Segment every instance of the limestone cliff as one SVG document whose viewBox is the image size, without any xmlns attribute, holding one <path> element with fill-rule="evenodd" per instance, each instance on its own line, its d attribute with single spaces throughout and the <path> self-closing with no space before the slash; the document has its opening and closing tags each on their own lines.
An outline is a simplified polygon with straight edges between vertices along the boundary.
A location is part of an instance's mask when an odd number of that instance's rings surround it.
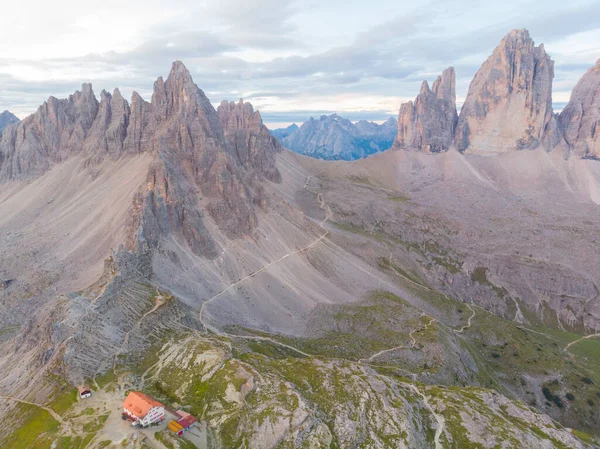
<svg viewBox="0 0 600 449">
<path fill-rule="evenodd" d="M 552 111 L 552 82 L 554 74 L 553 62 L 546 53 L 543 45 L 536 47 L 527 30 L 514 30 L 503 38 L 500 44 L 482 66 L 471 83 L 459 118 L 456 135 L 456 144 L 460 152 L 477 153 L 505 152 L 510 150 L 533 149 L 543 144 L 549 149 L 553 144 L 545 139 L 546 129 L 551 137 L 555 128 Z"/>
<path fill-rule="evenodd" d="M 590 68 L 574 88 L 569 102 L 559 116 L 559 123 L 565 139 L 575 154 L 582 157 L 600 158 L 600 58 L 594 66 Z"/>
<path fill-rule="evenodd" d="M 261 175 L 272 181 L 281 182 L 281 176 L 275 165 L 274 155 L 282 150 L 280 143 L 272 136 L 264 124 L 259 111 L 255 111 L 250 103 L 245 103 L 241 99 L 239 103 L 223 101 L 217 110 L 226 138 L 242 163 L 253 168 Z"/>
<path fill-rule="evenodd" d="M 427 152 L 437 153 L 447 151 L 453 143 L 455 129 L 458 118 L 456 109 L 455 76 L 454 68 L 450 67 L 443 72 L 441 76 L 437 78 L 431 90 L 426 80 L 422 85 L 421 90 L 415 101 L 402 104 L 398 120 L 398 134 L 394 146 L 401 148 L 411 148 Z"/>
<path fill-rule="evenodd" d="M 279 182 L 280 176 L 275 164 L 275 154 L 282 149 L 262 123 L 260 115 L 249 103 L 223 106 L 219 115 L 201 89 L 195 85 L 187 68 L 180 62 L 175 62 L 167 79 L 157 78 L 150 103 L 134 92 L 130 106 L 117 89 L 112 96 L 103 90 L 99 103 L 89 83 L 64 101 L 51 97 L 36 112 L 18 125 L 7 129 L 0 139 L 0 181 L 30 181 L 45 173 L 55 164 L 74 156 L 83 157 L 88 167 L 98 164 L 108 157 L 115 159 L 124 154 L 151 153 L 157 160 L 148 176 L 147 188 L 136 202 L 140 216 L 132 222 L 146 224 L 138 235 L 143 241 L 156 242 L 160 233 L 178 232 L 183 234 L 196 253 L 211 257 L 215 254 L 209 237 L 205 235 L 200 212 L 196 205 L 200 193 L 207 198 L 206 210 L 228 236 L 235 237 L 251 232 L 257 222 L 253 207 L 265 204 L 260 184 L 263 179 Z"/>
</svg>

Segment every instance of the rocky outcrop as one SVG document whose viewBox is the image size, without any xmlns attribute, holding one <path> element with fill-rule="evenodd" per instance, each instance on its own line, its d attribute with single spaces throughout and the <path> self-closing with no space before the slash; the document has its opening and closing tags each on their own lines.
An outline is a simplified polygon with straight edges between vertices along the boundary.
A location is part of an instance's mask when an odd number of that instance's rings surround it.
<svg viewBox="0 0 600 449">
<path fill-rule="evenodd" d="M 6 110 L 4 112 L 0 113 L 0 132 L 7 127 L 14 124 L 19 123 L 20 120 L 13 114 L 10 111 Z"/>
<path fill-rule="evenodd" d="M 595 158 L 600 158 L 600 58 L 595 65 L 588 70 L 572 91 L 570 101 L 560 114 L 559 123 L 565 139 L 573 152 L 580 157 Z"/>
<path fill-rule="evenodd" d="M 455 80 L 455 69 L 451 67 L 443 71 L 442 75 L 436 79 L 431 90 L 426 80 L 423 82 L 420 92 L 414 103 L 410 101 L 401 105 L 398 121 L 398 134 L 394 146 L 401 148 L 411 148 L 427 152 L 436 153 L 447 151 L 452 145 L 454 138 L 454 133 L 458 118 L 456 107 Z"/>
<path fill-rule="evenodd" d="M 217 110 L 221 124 L 224 130 L 226 139 L 239 159 L 245 166 L 254 168 L 259 174 L 274 182 L 281 182 L 281 176 L 275 164 L 275 154 L 282 150 L 280 143 L 272 136 L 264 124 L 259 111 L 255 111 L 250 103 L 245 103 L 241 99 L 239 103 L 223 101 Z"/>
<path fill-rule="evenodd" d="M 366 157 L 372 154 L 389 149 L 392 145 L 397 132 L 397 122 L 392 117 L 381 125 L 370 122 L 361 121 L 356 124 L 336 114 L 328 116 L 322 116 L 318 121 L 313 118 L 306 122 L 297 130 L 281 140 L 283 146 L 297 153 L 325 160 L 354 160 Z"/>
<path fill-rule="evenodd" d="M 553 62 L 545 51 L 543 45 L 536 47 L 527 30 L 522 29 L 512 31 L 505 37 L 477 73 L 470 85 L 465 102 L 461 110 L 456 133 L 456 144 L 460 152 L 477 153 L 506 152 L 511 150 L 532 149 L 543 145 L 549 150 L 552 142 L 556 140 L 556 125 L 552 111 L 552 82 L 554 74 Z"/>
<path fill-rule="evenodd" d="M 99 109 L 88 135 L 86 142 L 86 148 L 91 152 L 101 155 L 105 153 L 115 154 L 119 154 L 123 152 L 125 139 L 127 135 L 127 128 L 129 123 L 130 109 L 128 102 L 122 96 L 119 90 L 115 89 L 113 95 L 103 90 L 101 93 L 101 99 Z"/>
<path fill-rule="evenodd" d="M 90 84 L 84 84 L 81 91 L 77 91 L 67 99 L 61 100 L 51 97 L 40 107 L 36 113 L 26 118 L 16 126 L 10 127 L 3 132 L 0 142 L 0 182 L 12 179 L 32 179 L 42 174 L 49 169 L 53 162 L 60 162 L 73 154 L 81 152 L 86 138 L 99 110 L 99 104 L 95 97 Z"/>
<path fill-rule="evenodd" d="M 20 180 L 27 181 L 36 178 L 58 163 L 72 156 L 80 156 L 86 160 L 88 166 L 100 163 L 106 157 L 117 158 L 124 154 L 150 153 L 156 156 L 156 163 L 148 176 L 147 187 L 135 206 L 140 216 L 133 221 L 143 227 L 142 231 L 133 230 L 144 242 L 156 243 L 159 235 L 175 232 L 182 233 L 195 253 L 214 257 L 214 246 L 204 228 L 201 214 L 196 204 L 199 193 L 207 198 L 206 208 L 216 222 L 228 236 L 235 237 L 251 232 L 257 222 L 254 207 L 267 205 L 260 184 L 264 178 L 278 183 L 281 178 L 275 164 L 275 156 L 282 148 L 264 126 L 260 114 L 248 103 L 223 103 L 218 114 L 203 91 L 195 85 L 187 68 L 180 62 L 175 62 L 167 79 L 158 78 L 154 85 L 152 101 L 148 102 L 134 92 L 130 106 L 117 89 L 112 95 L 103 90 L 99 103 L 88 83 L 64 101 L 52 97 L 33 114 L 17 126 L 9 127 L 0 139 L 0 181 Z"/>
</svg>

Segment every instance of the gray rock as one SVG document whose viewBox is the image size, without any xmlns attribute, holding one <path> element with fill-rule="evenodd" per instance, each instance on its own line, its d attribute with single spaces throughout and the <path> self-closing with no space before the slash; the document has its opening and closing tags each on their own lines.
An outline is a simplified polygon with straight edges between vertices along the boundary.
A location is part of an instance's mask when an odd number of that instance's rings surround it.
<svg viewBox="0 0 600 449">
<path fill-rule="evenodd" d="M 6 110 L 4 112 L 0 113 L 0 132 L 7 127 L 14 124 L 19 123 L 20 120 L 13 114 L 10 111 Z"/>
<path fill-rule="evenodd" d="M 415 101 L 402 104 L 398 120 L 398 133 L 394 146 L 401 148 L 412 148 L 427 152 L 437 153 L 447 151 L 453 143 L 454 133 L 458 118 L 456 107 L 455 82 L 455 69 L 451 67 L 443 71 L 441 76 L 437 78 L 433 85 L 433 89 L 429 88 L 427 81 L 423 82 L 420 92 Z"/>
<path fill-rule="evenodd" d="M 574 88 L 569 102 L 559 116 L 559 124 L 566 140 L 573 152 L 580 157 L 600 158 L 600 58 L 594 66 L 590 68 Z"/>
<path fill-rule="evenodd" d="M 336 114 L 328 116 L 321 116 L 319 120 L 312 118 L 306 122 L 297 130 L 281 140 L 283 146 L 297 153 L 325 160 L 354 160 L 366 157 L 372 154 L 386 150 L 392 146 L 397 130 L 397 124 L 395 119 L 391 118 L 381 125 L 370 122 L 360 121 L 356 124 Z"/>
<path fill-rule="evenodd" d="M 276 129 L 271 131 L 271 135 L 272 135 L 277 139 L 280 141 L 286 137 L 293 133 L 299 129 L 298 125 L 295 123 L 285 128 Z"/>
<path fill-rule="evenodd" d="M 477 153 L 504 152 L 512 150 L 533 149 L 545 143 L 544 134 L 547 128 L 552 131 L 552 82 L 554 74 L 554 63 L 546 53 L 543 46 L 536 47 L 527 30 L 512 30 L 502 41 L 482 66 L 471 83 L 465 102 L 461 110 L 456 133 L 456 144 L 460 152 Z"/>
<path fill-rule="evenodd" d="M 264 124 L 259 111 L 255 111 L 250 103 L 245 103 L 241 99 L 239 103 L 223 101 L 218 108 L 217 112 L 228 142 L 233 148 L 241 163 L 248 168 L 252 167 L 261 175 L 274 182 L 281 182 L 281 176 L 275 164 L 275 154 L 282 150 L 280 143 L 272 136 Z"/>
</svg>

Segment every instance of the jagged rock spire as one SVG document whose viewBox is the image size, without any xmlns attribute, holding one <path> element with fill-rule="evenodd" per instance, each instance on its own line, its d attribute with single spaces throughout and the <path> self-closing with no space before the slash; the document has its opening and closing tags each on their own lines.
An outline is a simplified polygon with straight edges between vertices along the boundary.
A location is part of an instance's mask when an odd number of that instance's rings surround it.
<svg viewBox="0 0 600 449">
<path fill-rule="evenodd" d="M 574 153 L 581 157 L 587 157 L 600 158 L 600 59 L 588 70 L 574 88 L 569 102 L 559 116 L 559 123 L 565 139 Z"/>
<path fill-rule="evenodd" d="M 554 74 L 554 63 L 546 53 L 543 46 L 536 47 L 527 30 L 523 29 L 512 31 L 504 37 L 499 45 L 478 71 L 471 84 L 459 118 L 456 139 L 458 149 L 463 152 L 483 153 L 490 152 L 502 152 L 517 149 L 533 149 L 544 143 L 544 134 L 551 131 L 553 118 L 552 107 L 552 82 Z"/>
<path fill-rule="evenodd" d="M 431 90 L 427 81 L 423 81 L 419 94 L 414 103 L 412 101 L 402 104 L 399 115 L 398 124 L 398 134 L 396 139 L 395 146 L 401 148 L 410 148 L 430 152 L 439 152 L 446 151 L 451 147 L 454 137 L 454 131 L 457 120 L 455 85 L 455 69 L 451 67 L 443 71 L 442 75 L 436 79 Z"/>
</svg>

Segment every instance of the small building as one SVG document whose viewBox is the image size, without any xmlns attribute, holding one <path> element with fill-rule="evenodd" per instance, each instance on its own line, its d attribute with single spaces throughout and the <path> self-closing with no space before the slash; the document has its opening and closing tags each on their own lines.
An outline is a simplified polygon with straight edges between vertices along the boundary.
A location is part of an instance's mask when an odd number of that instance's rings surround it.
<svg viewBox="0 0 600 449">
<path fill-rule="evenodd" d="M 186 431 L 193 427 L 197 424 L 197 420 L 194 416 L 182 410 L 175 412 L 179 418 L 178 422 L 173 420 L 169 422 L 168 428 L 174 433 L 180 436 Z"/>
<path fill-rule="evenodd" d="M 164 405 L 143 393 L 134 391 L 129 394 L 123 403 L 123 414 L 129 418 L 134 424 L 142 427 L 146 427 L 154 423 L 162 422 L 165 418 L 165 409 Z"/>
<path fill-rule="evenodd" d="M 78 388 L 78 392 L 80 399 L 83 399 L 88 398 L 92 396 L 92 393 L 90 387 L 87 385 L 80 385 Z"/>
</svg>

